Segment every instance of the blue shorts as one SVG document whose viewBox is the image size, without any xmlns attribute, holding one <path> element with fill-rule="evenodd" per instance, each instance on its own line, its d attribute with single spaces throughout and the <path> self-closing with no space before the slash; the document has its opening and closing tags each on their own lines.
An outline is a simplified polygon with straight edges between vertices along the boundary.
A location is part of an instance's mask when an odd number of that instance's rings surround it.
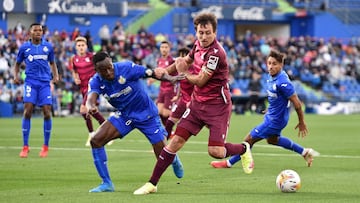
<svg viewBox="0 0 360 203">
<path fill-rule="evenodd" d="M 259 138 L 266 139 L 272 136 L 281 136 L 281 133 L 282 129 L 277 129 L 270 127 L 270 123 L 264 122 L 263 123 L 259 125 L 252 129 L 250 133 L 251 137 L 255 139 L 255 138 Z"/>
<path fill-rule="evenodd" d="M 121 115 L 121 113 L 117 112 L 114 113 L 116 114 L 112 116 L 108 118 L 108 119 L 120 133 L 121 139 L 123 138 L 130 132 L 135 128 L 139 130 L 144 134 L 151 144 L 155 144 L 159 142 L 164 140 L 166 138 L 167 134 L 166 130 L 163 127 L 158 116 L 149 119 L 141 122 L 132 120 L 131 119 Z"/>
<path fill-rule="evenodd" d="M 51 92 L 50 83 L 49 81 L 42 81 L 31 79 L 26 79 L 24 84 L 24 88 L 23 99 L 24 103 L 32 103 L 37 106 L 52 105 L 52 96 Z"/>
</svg>

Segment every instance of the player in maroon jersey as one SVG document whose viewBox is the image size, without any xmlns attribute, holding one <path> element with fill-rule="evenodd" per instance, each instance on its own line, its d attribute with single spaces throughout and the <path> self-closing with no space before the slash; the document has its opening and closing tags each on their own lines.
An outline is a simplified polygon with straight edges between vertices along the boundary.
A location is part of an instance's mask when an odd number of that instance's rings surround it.
<svg viewBox="0 0 360 203">
<path fill-rule="evenodd" d="M 172 162 L 176 154 L 183 146 L 192 135 L 197 135 L 204 126 L 209 127 L 208 150 L 208 154 L 213 157 L 219 159 L 233 155 L 240 154 L 245 173 L 251 173 L 254 165 L 249 143 L 245 142 L 238 144 L 229 143 L 226 140 L 232 109 L 232 105 L 228 82 L 229 78 L 229 69 L 226 54 L 221 44 L 216 40 L 217 22 L 216 16 L 212 13 L 205 13 L 203 12 L 194 17 L 193 21 L 197 39 L 190 53 L 185 57 L 178 57 L 174 63 L 162 71 L 170 73 L 177 71 L 181 74 L 185 74 L 186 80 L 195 85 L 190 103 L 177 126 L 175 133 L 170 142 L 163 149 L 157 161 L 150 180 L 144 185 L 134 192 L 135 195 L 142 195 L 156 192 L 158 183 L 160 178 L 167 168 Z M 192 64 L 198 74 L 193 74 L 189 73 L 188 68 Z"/>
<path fill-rule="evenodd" d="M 179 83 L 176 96 L 173 97 L 172 102 L 176 102 L 177 103 L 173 105 L 171 114 L 170 115 L 166 122 L 165 127 L 165 128 L 168 133 L 169 137 L 171 137 L 173 126 L 178 122 L 185 111 L 190 101 L 192 92 L 193 92 L 194 86 L 194 85 L 190 83 L 186 80 L 180 80 Z M 190 51 L 188 48 L 184 47 L 185 48 L 180 48 L 178 51 L 178 56 L 181 57 L 185 57 Z M 195 74 L 195 70 L 191 65 L 189 68 L 189 72 Z"/>
<path fill-rule="evenodd" d="M 91 116 L 87 116 L 87 110 L 85 105 L 87 97 L 88 85 L 90 78 L 96 73 L 92 62 L 93 54 L 94 53 L 88 52 L 87 41 L 85 37 L 80 36 L 75 39 L 75 43 L 76 55 L 70 58 L 69 67 L 72 73 L 73 78 L 76 85 L 79 85 L 81 93 L 83 97 L 83 101 L 80 107 L 80 112 L 82 116 L 85 120 L 86 124 L 89 134 L 86 144 L 86 146 L 90 146 L 90 141 L 91 137 L 94 132 Z M 102 113 L 98 112 L 91 115 L 97 120 L 99 124 L 103 123 L 105 120 L 101 114 Z"/>
<path fill-rule="evenodd" d="M 173 104 L 172 99 L 176 94 L 175 87 L 171 82 L 167 81 L 161 81 L 160 84 L 160 89 L 159 94 L 157 100 L 157 105 L 158 109 L 163 125 L 165 125 L 168 118 L 171 113 L 171 109 Z M 160 52 L 161 56 L 157 61 L 157 67 L 160 68 L 165 68 L 174 63 L 174 60 L 170 52 L 170 43 L 167 41 L 162 41 L 160 45 Z"/>
</svg>

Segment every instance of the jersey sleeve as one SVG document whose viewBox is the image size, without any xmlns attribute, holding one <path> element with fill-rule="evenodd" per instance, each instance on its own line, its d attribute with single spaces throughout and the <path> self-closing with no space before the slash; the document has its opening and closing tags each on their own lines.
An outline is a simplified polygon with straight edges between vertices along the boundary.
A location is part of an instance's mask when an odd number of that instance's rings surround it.
<svg viewBox="0 0 360 203">
<path fill-rule="evenodd" d="M 16 60 L 17 63 L 22 63 L 24 60 L 24 49 L 25 51 L 24 46 L 21 46 L 19 49 Z"/>
<path fill-rule="evenodd" d="M 295 89 L 293 85 L 290 81 L 284 81 L 279 83 L 277 89 L 278 87 L 278 89 L 285 98 L 289 98 L 295 93 Z"/>
<path fill-rule="evenodd" d="M 127 77 L 128 79 L 133 80 L 137 80 L 141 78 L 144 78 L 146 75 L 145 70 L 147 69 L 144 66 L 136 64 L 130 61 L 125 61 L 127 62 L 123 62 L 119 65 L 123 65 L 126 71 Z"/>
<path fill-rule="evenodd" d="M 50 44 L 48 44 L 49 50 L 48 61 L 51 63 L 55 62 L 55 58 L 54 49 L 52 45 Z"/>
<path fill-rule="evenodd" d="M 100 87 L 100 81 L 98 77 L 96 77 L 96 73 L 92 78 L 90 78 L 88 86 L 88 92 L 87 94 L 93 93 L 97 93 L 99 95 L 101 94 Z"/>
</svg>

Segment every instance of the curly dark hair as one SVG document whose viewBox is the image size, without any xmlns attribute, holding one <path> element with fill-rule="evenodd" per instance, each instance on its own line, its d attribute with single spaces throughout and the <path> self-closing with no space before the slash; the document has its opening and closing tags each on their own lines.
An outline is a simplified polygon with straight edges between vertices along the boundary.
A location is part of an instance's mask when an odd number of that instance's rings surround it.
<svg viewBox="0 0 360 203">
<path fill-rule="evenodd" d="M 195 30 L 197 30 L 197 26 L 200 24 L 201 25 L 205 25 L 209 23 L 212 25 L 214 33 L 217 29 L 217 20 L 216 16 L 212 13 L 200 13 L 194 18 L 193 22 Z"/>
<path fill-rule="evenodd" d="M 93 57 L 92 61 L 95 66 L 96 64 L 97 63 L 104 60 L 104 59 L 109 57 L 110 58 L 109 54 L 106 52 L 103 51 L 96 53 Z"/>
</svg>

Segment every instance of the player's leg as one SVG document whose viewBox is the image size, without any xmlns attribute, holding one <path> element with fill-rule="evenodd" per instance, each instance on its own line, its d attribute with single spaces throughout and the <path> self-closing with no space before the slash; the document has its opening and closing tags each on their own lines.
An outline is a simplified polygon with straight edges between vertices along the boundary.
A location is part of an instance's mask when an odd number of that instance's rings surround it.
<svg viewBox="0 0 360 203">
<path fill-rule="evenodd" d="M 155 117 L 157 118 L 152 118 L 143 122 L 134 124 L 136 128 L 138 128 L 146 137 L 152 145 L 153 147 L 154 153 L 157 159 L 165 146 L 167 134 L 165 130 L 161 124 L 159 117 Z M 181 178 L 183 177 L 184 173 L 182 164 L 178 156 L 179 155 L 176 155 L 172 163 L 173 170 L 176 177 Z"/>
<path fill-rule="evenodd" d="M 42 108 L 44 117 L 43 130 L 44 138 L 44 142 L 41 150 L 39 154 L 39 156 L 43 158 L 47 157 L 48 153 L 50 137 L 51 137 L 52 126 L 51 111 L 51 106 L 49 105 L 44 105 Z"/>
<path fill-rule="evenodd" d="M 173 106 L 171 111 L 172 111 L 169 117 L 166 122 L 165 127 L 166 130 L 168 134 L 168 139 L 170 139 L 172 135 L 172 130 L 174 126 L 179 120 L 185 111 L 186 109 L 186 104 L 180 97 L 180 100 L 174 105 Z"/>
<path fill-rule="evenodd" d="M 48 82 L 38 82 L 40 83 L 40 87 L 37 91 L 38 95 L 38 105 L 42 107 L 43 117 L 44 117 L 43 130 L 44 142 L 41 150 L 39 154 L 40 157 L 47 157 L 49 144 L 52 128 L 52 121 L 51 112 L 52 100 L 50 83 Z"/>
<path fill-rule="evenodd" d="M 25 81 L 24 86 L 23 100 L 24 104 L 24 109 L 22 121 L 22 126 L 23 144 L 23 148 L 21 152 L 20 153 L 20 157 L 22 158 L 26 158 L 30 149 L 29 148 L 29 139 L 31 128 L 31 119 L 34 107 L 34 106 L 37 102 L 38 92 L 35 87 L 34 89 L 33 86 L 33 82 L 37 82 L 29 79 Z"/>
<path fill-rule="evenodd" d="M 24 109 L 22 121 L 22 129 L 23 143 L 23 147 L 21 151 L 19 156 L 22 158 L 26 158 L 27 157 L 30 150 L 29 145 L 29 139 L 31 127 L 31 118 L 34 106 L 32 103 L 27 102 L 27 103 L 24 104 Z"/>
<path fill-rule="evenodd" d="M 120 137 L 120 134 L 117 128 L 109 121 L 105 121 L 98 129 L 95 133 L 94 137 L 92 137 L 91 142 L 93 160 L 98 173 L 102 180 L 102 182 L 99 186 L 92 189 L 88 192 L 112 192 L 114 191 L 114 187 L 112 182 L 110 176 L 107 165 L 107 157 L 106 152 L 104 146 L 107 142 L 113 139 Z"/>
<path fill-rule="evenodd" d="M 254 164 L 251 152 L 250 146 L 247 142 L 239 143 L 232 143 L 226 142 L 226 139 L 229 126 L 232 109 L 232 105 L 230 104 L 226 105 L 222 104 L 212 105 L 206 108 L 206 112 L 199 115 L 200 117 L 208 127 L 210 132 L 208 146 L 208 151 L 209 155 L 215 158 L 221 159 L 227 157 L 240 154 L 242 159 L 243 167 L 245 173 L 251 173 L 253 169 Z"/>
<path fill-rule="evenodd" d="M 84 103 L 84 99 L 83 102 L 80 106 L 80 113 L 84 120 L 89 133 L 88 136 L 87 140 L 85 144 L 85 146 L 90 146 L 90 142 L 91 138 L 94 134 L 94 132 L 91 116 L 89 115 L 87 115 L 87 109 Z"/>
<path fill-rule="evenodd" d="M 156 186 L 162 175 L 170 164 L 172 164 L 177 152 L 179 151 L 190 137 L 190 136 L 198 133 L 202 128 L 204 124 L 198 119 L 198 114 L 196 111 L 196 106 L 190 104 L 188 109 L 185 112 L 182 118 L 178 124 L 176 129 L 175 134 L 166 147 L 163 148 L 157 161 L 150 179 L 147 183 L 135 191 L 134 192 L 135 195 L 142 195 L 152 193 L 157 191 Z"/>
<path fill-rule="evenodd" d="M 156 186 L 160 179 L 162 175 L 166 170 L 171 163 L 172 165 L 174 158 L 175 160 L 176 152 L 180 150 L 187 140 L 182 137 L 183 135 L 184 137 L 184 132 L 189 137 L 190 137 L 190 133 L 186 130 L 178 127 L 174 136 L 166 147 L 163 148 L 158 158 L 151 177 L 149 181 L 144 185 L 135 191 L 134 192 L 133 194 L 138 195 L 143 195 L 151 193 L 157 192 L 157 188 Z M 182 134 L 182 136 L 176 135 L 178 134 Z"/>
<path fill-rule="evenodd" d="M 319 156 L 320 154 L 316 151 L 310 148 L 305 148 L 297 143 L 288 138 L 283 136 L 282 136 L 279 132 L 280 136 L 272 136 L 267 139 L 267 142 L 270 144 L 280 146 L 291 151 L 293 151 L 303 156 L 309 168 L 312 164 L 314 155 L 315 156 Z"/>
</svg>

